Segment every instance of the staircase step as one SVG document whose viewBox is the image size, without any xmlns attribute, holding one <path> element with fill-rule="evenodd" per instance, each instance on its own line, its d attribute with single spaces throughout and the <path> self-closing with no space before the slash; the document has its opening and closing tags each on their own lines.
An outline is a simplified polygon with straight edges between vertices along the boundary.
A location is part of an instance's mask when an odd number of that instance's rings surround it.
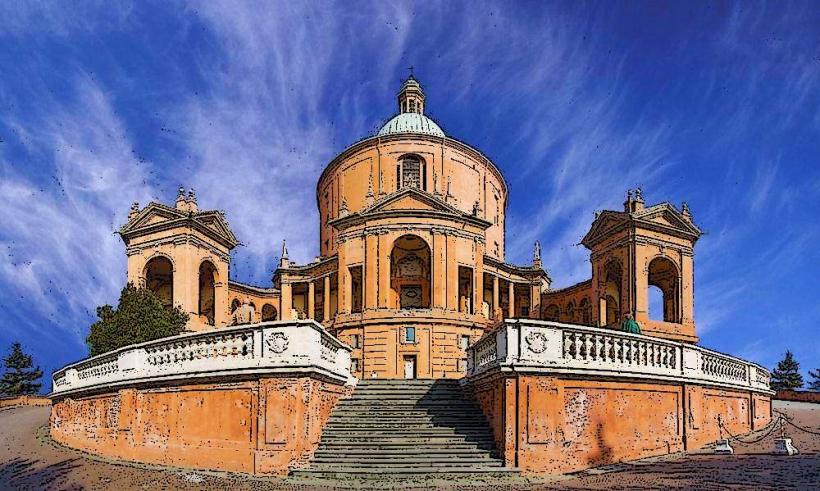
<svg viewBox="0 0 820 491">
<path fill-rule="evenodd" d="M 479 406 L 464 393 L 457 380 L 415 380 L 365 380 L 360 382 L 351 396 L 339 402 L 331 414 L 321 436 L 319 447 L 312 457 L 308 468 L 294 470 L 293 475 L 325 478 L 358 476 L 363 478 L 376 477 L 383 478 L 387 475 L 422 475 L 434 474 L 438 476 L 480 474 L 512 475 L 517 471 L 505 468 L 503 460 L 499 459 L 491 430 Z"/>
</svg>

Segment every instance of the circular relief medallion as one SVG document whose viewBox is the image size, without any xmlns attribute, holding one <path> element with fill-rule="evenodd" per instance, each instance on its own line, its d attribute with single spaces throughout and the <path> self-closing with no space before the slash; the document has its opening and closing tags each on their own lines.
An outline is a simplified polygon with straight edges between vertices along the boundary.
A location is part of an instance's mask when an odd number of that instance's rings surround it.
<svg viewBox="0 0 820 491">
<path fill-rule="evenodd" d="M 288 337 L 284 333 L 278 332 L 274 333 L 268 338 L 267 343 L 271 351 L 275 353 L 280 354 L 284 352 L 288 348 L 289 342 Z"/>
<path fill-rule="evenodd" d="M 544 334 L 536 332 L 530 332 L 525 338 L 529 349 L 535 353 L 542 353 L 546 348 L 546 338 Z"/>
</svg>

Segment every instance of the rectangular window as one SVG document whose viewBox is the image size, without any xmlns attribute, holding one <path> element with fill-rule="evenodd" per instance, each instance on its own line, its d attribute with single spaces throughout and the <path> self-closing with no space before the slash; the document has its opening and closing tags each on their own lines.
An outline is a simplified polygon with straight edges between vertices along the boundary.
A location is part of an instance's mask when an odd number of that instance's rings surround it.
<svg viewBox="0 0 820 491">
<path fill-rule="evenodd" d="M 416 334 L 415 327 L 411 327 L 409 326 L 404 328 L 405 336 L 405 343 L 412 344 L 416 343 Z"/>
<path fill-rule="evenodd" d="M 351 366 L 350 371 L 354 373 L 358 372 L 359 370 L 359 359 L 355 358 L 351 358 Z"/>
<path fill-rule="evenodd" d="M 354 266 L 349 268 L 351 279 L 351 313 L 362 313 L 363 295 L 363 283 L 362 279 L 363 275 L 363 266 Z"/>
<path fill-rule="evenodd" d="M 361 347 L 360 344 L 360 335 L 356 334 L 353 334 L 351 340 L 352 348 L 357 349 Z"/>
<path fill-rule="evenodd" d="M 470 345 L 470 337 L 467 335 L 462 335 L 460 339 L 460 346 L 462 350 L 466 350 Z"/>
</svg>

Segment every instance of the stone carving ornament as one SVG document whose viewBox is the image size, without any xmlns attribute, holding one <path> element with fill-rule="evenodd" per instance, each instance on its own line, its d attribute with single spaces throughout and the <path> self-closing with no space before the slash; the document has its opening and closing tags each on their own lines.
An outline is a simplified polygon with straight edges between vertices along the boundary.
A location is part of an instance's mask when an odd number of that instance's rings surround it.
<svg viewBox="0 0 820 491">
<path fill-rule="evenodd" d="M 285 334 L 280 332 L 273 333 L 268 339 L 267 343 L 271 351 L 277 354 L 280 354 L 287 350 L 289 343 L 289 339 Z"/>
<path fill-rule="evenodd" d="M 547 343 L 546 337 L 543 333 L 535 332 L 531 332 L 525 337 L 529 350 L 535 353 L 541 353 L 545 351 Z"/>
</svg>

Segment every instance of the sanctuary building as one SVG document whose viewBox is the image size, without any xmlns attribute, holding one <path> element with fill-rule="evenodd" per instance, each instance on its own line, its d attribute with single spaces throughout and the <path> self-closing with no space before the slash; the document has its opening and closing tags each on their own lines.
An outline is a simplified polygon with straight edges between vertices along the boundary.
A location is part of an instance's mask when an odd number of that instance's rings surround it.
<svg viewBox="0 0 820 491">
<path fill-rule="evenodd" d="M 647 335 L 692 343 L 697 342 L 693 314 L 693 247 L 701 233 L 685 203 L 680 210 L 668 203 L 646 206 L 640 191 L 629 192 L 623 210 L 600 212 L 581 243 L 590 250 L 591 279 L 555 291 L 544 269 L 538 243 L 530 265 L 511 264 L 505 258 L 505 233 L 508 190 L 502 173 L 487 156 L 465 143 L 446 135 L 439 125 L 426 115 L 425 95 L 418 81 L 411 76 L 403 83 L 397 97 L 399 112 L 375 134 L 348 147 L 329 163 L 317 182 L 316 201 L 319 213 L 319 256 L 307 265 L 291 262 L 285 244 L 270 286 L 251 286 L 230 279 L 230 251 L 239 244 L 222 212 L 199 210 L 195 193 L 181 189 L 173 207 L 153 202 L 141 209 L 136 202 L 120 232 L 128 258 L 128 281 L 150 287 L 167 305 L 177 305 L 190 314 L 189 331 L 200 331 L 271 320 L 314 319 L 351 348 L 351 372 L 358 378 L 461 378 L 466 371 L 468 347 L 506 318 L 544 319 L 616 330 L 626 314 L 632 314 Z M 663 319 L 649 319 L 649 287 L 658 287 L 663 295 Z"/>
<path fill-rule="evenodd" d="M 429 476 L 547 474 L 698 448 L 724 437 L 759 430 L 772 432 L 770 374 L 764 367 L 698 346 L 693 314 L 693 248 L 701 233 L 685 203 L 680 209 L 666 202 L 647 206 L 640 190 L 628 192 L 622 209 L 600 212 L 581 242 L 590 252 L 591 278 L 566 288 L 553 289 L 537 243 L 530 264 L 511 264 L 504 255 L 508 187 L 496 164 L 472 147 L 447 135 L 426 113 L 426 100 L 420 84 L 410 76 L 398 92 L 399 112 L 376 133 L 348 147 L 326 166 L 315 189 L 319 218 L 319 256 L 307 264 L 292 263 L 285 246 L 269 286 L 253 286 L 230 280 L 230 251 L 239 244 L 222 212 L 199 209 L 195 194 L 181 190 L 173 206 L 157 203 L 134 207 L 120 233 L 126 246 L 128 281 L 147 286 L 168 306 L 177 305 L 190 315 L 186 333 L 127 346 L 79 361 L 54 372 L 50 433 L 58 443 L 108 457 L 182 467 L 329 479 L 417 475 Z M 661 298 L 662 316 L 650 316 L 650 288 Z"/>
</svg>

